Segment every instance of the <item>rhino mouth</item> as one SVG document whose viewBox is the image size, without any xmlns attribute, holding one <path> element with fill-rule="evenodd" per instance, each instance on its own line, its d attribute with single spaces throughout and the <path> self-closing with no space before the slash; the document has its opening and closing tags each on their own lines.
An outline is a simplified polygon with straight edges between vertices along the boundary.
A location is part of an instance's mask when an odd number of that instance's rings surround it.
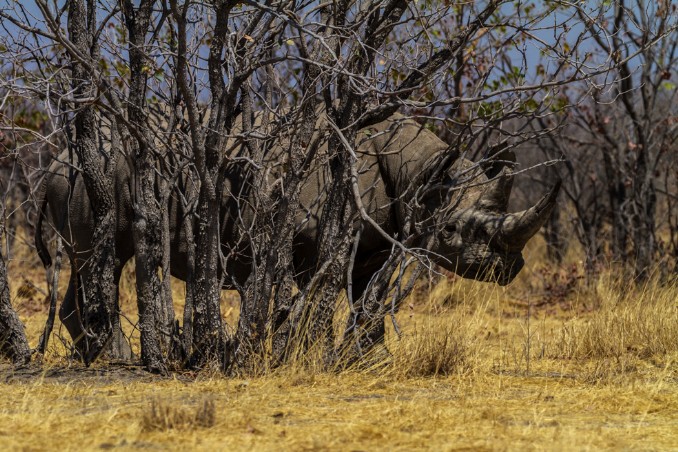
<svg viewBox="0 0 678 452">
<path fill-rule="evenodd" d="M 499 284 L 501 286 L 505 286 L 511 283 L 523 268 L 524 264 L 524 260 L 521 254 L 513 255 L 502 257 L 485 264 L 468 265 L 463 270 L 459 269 L 454 272 L 465 278 L 472 279 L 484 282 L 491 282 Z"/>
<path fill-rule="evenodd" d="M 500 269 L 496 267 L 494 273 L 495 281 L 501 286 L 505 286 L 512 282 L 522 269 L 524 265 L 524 258 L 520 255 L 510 260 L 511 264 Z"/>
</svg>

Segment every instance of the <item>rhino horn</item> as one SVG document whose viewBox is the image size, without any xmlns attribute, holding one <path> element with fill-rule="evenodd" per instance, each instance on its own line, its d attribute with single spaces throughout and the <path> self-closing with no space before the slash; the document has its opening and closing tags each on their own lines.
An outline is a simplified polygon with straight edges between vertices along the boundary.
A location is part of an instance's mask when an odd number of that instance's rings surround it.
<svg viewBox="0 0 678 452">
<path fill-rule="evenodd" d="M 503 241 L 513 249 L 521 249 L 531 237 L 535 235 L 548 218 L 555 205 L 557 196 L 562 182 L 559 178 L 546 196 L 544 196 L 537 204 L 526 210 L 507 215 L 502 223 L 500 231 Z"/>
</svg>

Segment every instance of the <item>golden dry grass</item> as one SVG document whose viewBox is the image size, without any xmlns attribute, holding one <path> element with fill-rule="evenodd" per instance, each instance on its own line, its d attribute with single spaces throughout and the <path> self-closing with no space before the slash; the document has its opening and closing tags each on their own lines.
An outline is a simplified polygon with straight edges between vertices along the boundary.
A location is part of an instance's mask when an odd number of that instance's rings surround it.
<svg viewBox="0 0 678 452">
<path fill-rule="evenodd" d="M 372 369 L 325 373 L 312 364 L 283 367 L 265 376 L 230 378 L 208 373 L 177 373 L 170 378 L 153 377 L 135 369 L 115 368 L 100 362 L 88 370 L 68 361 L 63 346 L 54 339 L 40 372 L 13 375 L 3 363 L 0 390 L 0 446 L 7 450 L 71 450 L 156 448 L 163 450 L 405 450 L 500 449 L 597 450 L 602 449 L 669 450 L 678 448 L 678 285 L 653 282 L 639 289 L 620 280 L 610 271 L 592 286 L 580 281 L 557 300 L 548 299 L 537 258 L 527 255 L 528 266 L 515 284 L 506 288 L 456 279 L 444 279 L 430 291 L 418 291 L 396 316 L 404 335 L 399 339 L 391 328 L 387 343 L 394 356 L 390 363 Z M 12 263 L 13 300 L 27 326 L 32 345 L 36 344 L 46 313 L 39 291 L 29 292 L 30 283 L 42 287 L 40 270 L 27 271 L 32 257 L 18 255 Z M 134 319 L 133 283 L 127 274 L 123 282 L 124 308 L 128 317 Z M 231 322 L 237 312 L 237 299 L 225 292 L 222 308 Z M 177 285 L 177 300 L 183 290 Z"/>
</svg>

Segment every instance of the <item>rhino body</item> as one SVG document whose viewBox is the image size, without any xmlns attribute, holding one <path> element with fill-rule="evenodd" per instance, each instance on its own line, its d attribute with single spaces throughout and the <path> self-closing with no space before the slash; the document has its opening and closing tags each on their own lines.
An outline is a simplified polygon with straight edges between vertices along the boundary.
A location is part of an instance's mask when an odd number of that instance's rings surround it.
<svg viewBox="0 0 678 452">
<path fill-rule="evenodd" d="M 512 175 L 506 174 L 493 181 L 462 192 L 456 200 L 454 210 L 446 215 L 446 224 L 439 228 L 430 254 L 435 262 L 463 277 L 508 284 L 524 265 L 521 251 L 528 239 L 537 232 L 551 211 L 558 190 L 557 186 L 535 206 L 525 211 L 513 214 L 506 213 Z M 400 237 L 412 185 L 431 162 L 448 150 L 448 146 L 433 133 L 412 120 L 396 115 L 359 133 L 357 146 L 359 182 L 363 203 L 370 216 L 388 235 Z M 82 275 L 83 263 L 91 254 L 94 226 L 93 215 L 82 177 L 67 164 L 63 155 L 51 164 L 42 186 L 40 203 L 43 214 L 49 214 L 51 224 L 63 238 L 71 262 L 73 275 L 80 269 L 82 280 L 87 281 L 90 275 Z M 301 192 L 294 252 L 295 270 L 301 279 L 311 275 L 316 250 L 318 226 L 324 203 L 328 178 L 326 165 L 317 165 L 308 175 Z M 133 171 L 126 159 L 118 159 L 113 190 L 117 209 L 115 278 L 117 283 L 124 265 L 134 254 L 132 235 L 133 210 L 132 205 Z M 358 299 L 374 274 L 390 255 L 391 243 L 378 231 L 365 222 L 357 251 L 353 273 L 353 297 Z M 240 247 L 237 216 L 241 214 L 236 197 L 248 183 L 239 171 L 234 171 L 225 180 L 221 217 L 221 243 L 226 255 L 239 255 L 235 248 Z M 187 216 L 179 201 L 174 197 L 170 202 L 171 274 L 184 281 L 187 275 L 187 248 L 182 222 Z M 75 293 L 79 290 L 76 278 L 72 277 L 58 315 L 76 342 L 83 332 L 78 316 Z M 250 270 L 249 263 L 241 251 L 242 258 L 228 258 L 224 288 L 231 288 L 231 281 L 245 282 Z M 449 175 L 458 175 L 473 167 L 472 163 L 459 158 L 448 171 Z M 36 234 L 36 246 L 46 266 L 51 262 L 42 240 L 40 222 Z M 431 211 L 447 198 L 434 196 L 429 201 Z M 481 175 L 474 182 L 486 182 L 488 177 Z M 128 351 L 126 343 L 121 347 Z"/>
</svg>

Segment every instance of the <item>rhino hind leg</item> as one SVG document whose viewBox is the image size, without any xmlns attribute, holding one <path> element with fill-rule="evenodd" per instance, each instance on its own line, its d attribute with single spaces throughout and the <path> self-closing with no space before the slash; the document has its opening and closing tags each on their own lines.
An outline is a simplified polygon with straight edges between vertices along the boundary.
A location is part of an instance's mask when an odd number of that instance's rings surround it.
<svg viewBox="0 0 678 452">
<path fill-rule="evenodd" d="M 69 285 L 59 311 L 59 318 L 66 328 L 73 341 L 75 355 L 78 359 L 91 361 L 93 357 L 89 356 L 81 316 L 81 308 L 77 300 L 82 300 L 85 294 L 84 289 L 78 278 L 74 266 L 72 266 Z M 112 326 L 112 335 L 102 353 L 108 358 L 115 360 L 131 360 L 133 356 L 130 345 L 121 328 L 119 312 L 118 289 L 120 271 L 115 271 L 115 282 L 116 288 L 114 304 L 114 314 L 111 320 Z"/>
<path fill-rule="evenodd" d="M 112 360 L 131 361 L 134 357 L 129 342 L 126 337 L 120 326 L 119 315 L 114 316 L 112 339 L 109 342 L 107 348 L 103 351 L 106 357 Z"/>
<path fill-rule="evenodd" d="M 74 266 L 72 266 L 71 275 L 66 293 L 59 309 L 59 319 L 66 328 L 73 342 L 75 349 L 75 354 L 78 358 L 82 359 L 84 340 L 84 332 L 76 299 L 76 290 L 80 290 Z"/>
<path fill-rule="evenodd" d="M 114 283 L 115 287 L 114 306 L 114 311 L 112 321 L 112 337 L 104 351 L 106 357 L 110 359 L 116 360 L 131 361 L 134 357 L 129 343 L 122 329 L 120 318 L 119 291 L 119 285 L 121 274 L 121 268 L 115 270 L 115 279 Z"/>
</svg>

